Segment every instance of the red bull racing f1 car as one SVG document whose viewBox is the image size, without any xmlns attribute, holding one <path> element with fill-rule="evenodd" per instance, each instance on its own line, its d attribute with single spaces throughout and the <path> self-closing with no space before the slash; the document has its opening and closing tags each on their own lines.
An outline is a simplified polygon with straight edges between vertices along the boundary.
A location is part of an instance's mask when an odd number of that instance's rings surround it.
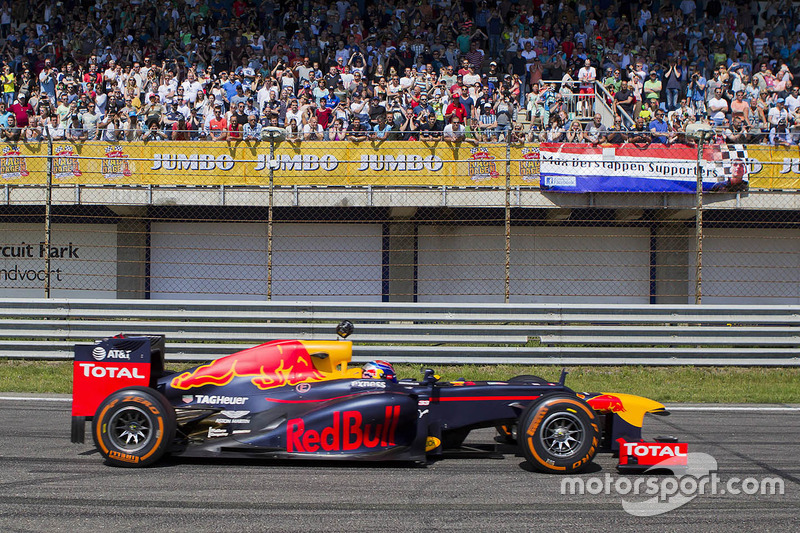
<svg viewBox="0 0 800 533">
<path fill-rule="evenodd" d="M 84 442 L 86 420 L 92 420 L 91 431 L 95 445 L 109 465 L 139 467 L 153 464 L 167 454 L 198 457 L 337 459 L 380 461 L 405 461 L 424 464 L 460 447 L 471 430 L 495 426 L 500 434 L 496 440 L 515 443 L 533 467 L 544 472 L 565 474 L 579 472 L 589 464 L 599 449 L 618 450 L 622 442 L 641 442 L 641 427 L 646 413 L 667 414 L 662 404 L 639 396 L 612 393 L 577 393 L 564 385 L 565 371 L 558 383 L 533 376 L 518 376 L 507 381 L 441 382 L 430 368 L 419 381 L 365 378 L 360 368 L 350 368 L 352 343 L 344 340 L 353 329 L 347 320 L 338 326 L 340 340 L 324 341 L 281 340 L 265 343 L 178 373 L 164 371 L 164 336 L 122 335 L 75 347 L 72 417 L 72 442 Z"/>
</svg>

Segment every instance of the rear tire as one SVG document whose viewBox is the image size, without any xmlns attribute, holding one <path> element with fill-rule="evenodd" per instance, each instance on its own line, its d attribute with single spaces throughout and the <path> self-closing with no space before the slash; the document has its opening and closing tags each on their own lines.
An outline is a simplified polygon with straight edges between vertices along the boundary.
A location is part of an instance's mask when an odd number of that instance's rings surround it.
<svg viewBox="0 0 800 533">
<path fill-rule="evenodd" d="M 528 406 L 519 418 L 517 438 L 523 455 L 533 467 L 541 472 L 559 474 L 573 474 L 584 470 L 592 460 L 599 447 L 601 435 L 598 418 L 590 406 L 575 396 L 564 394 L 554 394 L 543 398 L 537 402 Z"/>
<path fill-rule="evenodd" d="M 98 449 L 110 465 L 124 467 L 142 467 L 150 465 L 161 459 L 168 450 L 174 438 L 176 425 L 176 418 L 174 410 L 165 397 L 155 390 L 143 387 L 130 387 L 117 391 L 109 396 L 100 404 L 94 417 L 92 432 L 95 443 Z"/>
</svg>

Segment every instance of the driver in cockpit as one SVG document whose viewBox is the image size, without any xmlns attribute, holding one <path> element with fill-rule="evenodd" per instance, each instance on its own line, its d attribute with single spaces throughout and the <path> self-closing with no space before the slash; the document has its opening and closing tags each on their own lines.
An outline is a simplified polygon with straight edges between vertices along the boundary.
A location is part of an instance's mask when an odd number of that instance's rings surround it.
<svg viewBox="0 0 800 533">
<path fill-rule="evenodd" d="M 362 368 L 362 378 L 367 379 L 385 379 L 397 383 L 397 378 L 393 366 L 388 362 L 381 360 L 376 360 L 365 364 Z"/>
</svg>

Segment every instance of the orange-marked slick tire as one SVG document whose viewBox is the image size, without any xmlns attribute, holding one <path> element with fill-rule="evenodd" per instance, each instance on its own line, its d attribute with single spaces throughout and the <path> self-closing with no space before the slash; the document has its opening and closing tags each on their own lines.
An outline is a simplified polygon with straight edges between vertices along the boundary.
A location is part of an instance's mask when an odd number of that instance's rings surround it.
<svg viewBox="0 0 800 533">
<path fill-rule="evenodd" d="M 496 428 L 499 436 L 496 440 L 512 445 L 517 443 L 517 431 L 516 424 L 504 424 L 502 425 L 497 425 Z M 528 383 L 538 383 L 543 384 L 548 383 L 548 381 L 538 376 L 532 375 L 519 375 L 513 377 L 508 380 L 509 383 L 521 382 Z"/>
<path fill-rule="evenodd" d="M 94 417 L 92 432 L 95 444 L 109 465 L 124 467 L 143 467 L 155 463 L 168 451 L 175 434 L 176 424 L 175 411 L 166 399 L 157 391 L 143 387 L 130 387 L 118 391 L 108 396 L 99 406 Z"/>
<path fill-rule="evenodd" d="M 552 394 L 544 397 L 526 408 L 521 415 L 518 422 L 517 440 L 524 456 L 533 467 L 541 472 L 560 474 L 573 474 L 581 471 L 589 465 L 598 449 L 601 437 L 598 419 L 592 408 L 580 399 L 568 394 Z"/>
</svg>

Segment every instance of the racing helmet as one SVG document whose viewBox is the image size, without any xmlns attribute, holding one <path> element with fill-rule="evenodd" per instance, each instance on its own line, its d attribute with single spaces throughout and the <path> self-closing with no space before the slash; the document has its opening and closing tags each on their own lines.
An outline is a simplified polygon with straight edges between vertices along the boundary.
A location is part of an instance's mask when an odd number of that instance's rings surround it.
<svg viewBox="0 0 800 533">
<path fill-rule="evenodd" d="M 396 374 L 391 364 L 382 360 L 376 360 L 365 364 L 362 368 L 362 378 L 369 379 L 386 379 L 393 382 L 397 382 Z"/>
</svg>

